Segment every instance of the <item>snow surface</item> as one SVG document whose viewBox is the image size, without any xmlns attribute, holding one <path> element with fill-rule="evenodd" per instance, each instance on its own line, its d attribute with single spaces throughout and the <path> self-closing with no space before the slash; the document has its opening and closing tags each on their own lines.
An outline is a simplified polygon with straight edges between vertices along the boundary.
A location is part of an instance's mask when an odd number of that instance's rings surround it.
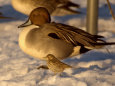
<svg viewBox="0 0 115 86">
<path fill-rule="evenodd" d="M 115 86 L 115 47 L 114 45 L 110 46 L 107 46 L 101 49 L 96 50 L 96 49 L 84 54 L 71 58 L 64 60 L 64 62 L 76 68 L 66 70 L 61 74 L 64 76 L 54 75 L 51 71 L 42 69 L 38 70 L 36 68 L 40 65 L 45 64 L 45 61 L 42 61 L 38 59 L 33 58 L 27 55 L 21 51 L 18 45 L 18 36 L 20 31 L 21 30 L 16 27 L 21 24 L 22 24 L 27 17 L 24 15 L 20 13 L 15 11 L 12 7 L 10 3 L 10 0 L 0 0 L 0 6 L 3 6 L 0 10 L 1 13 L 2 11 L 4 15 L 8 16 L 15 17 L 15 19 L 9 20 L 0 20 L 0 86 Z M 113 41 L 115 42 L 115 23 L 110 14 L 107 6 L 105 6 L 106 2 L 106 0 L 100 0 L 99 21 L 99 34 L 105 36 L 105 40 L 110 42 Z M 67 24 L 82 28 L 85 28 L 86 12 L 86 4 L 87 0 L 71 0 L 73 1 L 80 4 L 81 6 L 81 11 L 85 13 L 80 15 L 75 15 L 60 17 L 52 17 L 53 21 L 62 22 L 63 22 Z M 112 4 L 112 8 L 115 9 L 115 0 L 110 0 Z M 107 49 L 108 49 L 110 53 L 108 53 Z"/>
</svg>

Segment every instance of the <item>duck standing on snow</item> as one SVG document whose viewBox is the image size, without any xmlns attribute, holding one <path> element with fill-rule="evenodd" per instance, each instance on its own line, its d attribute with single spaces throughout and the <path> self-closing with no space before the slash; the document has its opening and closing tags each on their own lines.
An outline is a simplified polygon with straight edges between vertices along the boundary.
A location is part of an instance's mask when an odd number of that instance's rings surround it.
<svg viewBox="0 0 115 86">
<path fill-rule="evenodd" d="M 104 37 L 97 35 L 92 35 L 82 30 L 75 27 L 59 23 L 51 22 L 50 15 L 46 8 L 40 7 L 35 9 L 34 9 L 29 16 L 29 19 L 23 24 L 18 27 L 23 28 L 19 36 L 19 45 L 22 50 L 26 53 L 36 58 L 42 59 L 43 60 L 47 60 L 45 57 L 49 54 L 50 54 L 54 55 L 57 59 L 61 60 L 70 57 L 83 53 L 87 52 L 90 50 L 100 48 L 104 46 L 105 45 L 110 45 L 115 44 L 115 42 L 109 43 L 106 42 L 100 39 Z"/>
<path fill-rule="evenodd" d="M 12 6 L 18 11 L 24 14 L 29 15 L 33 9 L 40 7 L 42 7 L 46 8 L 49 12 L 51 14 L 54 16 L 61 16 L 73 14 L 78 14 L 81 12 L 71 9 L 71 7 L 77 8 L 81 7 L 79 5 L 72 2 L 68 0 L 12 0 Z"/>
</svg>

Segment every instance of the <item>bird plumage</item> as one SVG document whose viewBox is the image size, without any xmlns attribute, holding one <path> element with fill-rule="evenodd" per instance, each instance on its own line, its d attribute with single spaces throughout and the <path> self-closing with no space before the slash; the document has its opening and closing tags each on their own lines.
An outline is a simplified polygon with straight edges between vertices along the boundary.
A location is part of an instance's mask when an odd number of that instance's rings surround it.
<svg viewBox="0 0 115 86">
<path fill-rule="evenodd" d="M 45 57 L 48 58 L 47 63 L 48 68 L 55 73 L 60 73 L 64 71 L 66 69 L 71 68 L 73 67 L 69 65 L 64 63 L 57 59 L 54 55 L 50 54 L 49 54 Z"/>
<path fill-rule="evenodd" d="M 28 15 L 32 12 L 31 11 L 35 9 L 35 8 L 42 7 L 46 8 L 51 15 L 56 16 L 61 16 L 75 14 L 79 14 L 82 12 L 75 10 L 71 9 L 71 7 L 74 7 L 75 9 L 80 7 L 78 4 L 74 3 L 69 0 L 12 0 L 12 6 L 18 11 L 27 15 Z"/>
<path fill-rule="evenodd" d="M 34 9 L 30 14 L 28 20 L 23 24 L 18 27 L 24 27 L 20 34 L 19 39 L 19 44 L 21 49 L 28 54 L 32 56 L 38 58 L 46 60 L 43 58 L 45 57 L 49 54 L 51 54 L 55 56 L 57 58 L 61 60 L 70 57 L 83 53 L 87 52 L 90 50 L 100 48 L 104 46 L 105 45 L 111 45 L 115 44 L 115 42 L 107 42 L 101 39 L 105 37 L 98 35 L 94 35 L 87 33 L 87 32 L 73 26 L 68 25 L 60 23 L 52 22 L 51 21 L 50 14 L 46 8 L 41 7 Z"/>
</svg>

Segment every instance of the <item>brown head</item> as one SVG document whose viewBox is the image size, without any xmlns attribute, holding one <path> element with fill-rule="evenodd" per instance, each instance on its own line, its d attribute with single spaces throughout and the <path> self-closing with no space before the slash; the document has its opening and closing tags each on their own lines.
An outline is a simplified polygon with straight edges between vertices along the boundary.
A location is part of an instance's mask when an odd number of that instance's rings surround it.
<svg viewBox="0 0 115 86">
<path fill-rule="evenodd" d="M 46 23 L 50 23 L 51 20 L 50 15 L 47 9 L 43 7 L 39 7 L 35 9 L 30 13 L 28 20 L 23 24 L 18 27 L 24 27 L 32 24 L 35 25 L 40 26 Z"/>
</svg>

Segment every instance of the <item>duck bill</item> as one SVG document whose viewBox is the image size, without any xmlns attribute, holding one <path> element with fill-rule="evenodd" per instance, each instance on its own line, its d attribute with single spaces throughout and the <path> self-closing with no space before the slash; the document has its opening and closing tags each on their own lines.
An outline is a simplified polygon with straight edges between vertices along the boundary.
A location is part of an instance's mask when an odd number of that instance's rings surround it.
<svg viewBox="0 0 115 86">
<path fill-rule="evenodd" d="M 17 27 L 20 28 L 21 28 L 32 25 L 31 21 L 28 19 L 27 21 L 19 26 Z"/>
</svg>

